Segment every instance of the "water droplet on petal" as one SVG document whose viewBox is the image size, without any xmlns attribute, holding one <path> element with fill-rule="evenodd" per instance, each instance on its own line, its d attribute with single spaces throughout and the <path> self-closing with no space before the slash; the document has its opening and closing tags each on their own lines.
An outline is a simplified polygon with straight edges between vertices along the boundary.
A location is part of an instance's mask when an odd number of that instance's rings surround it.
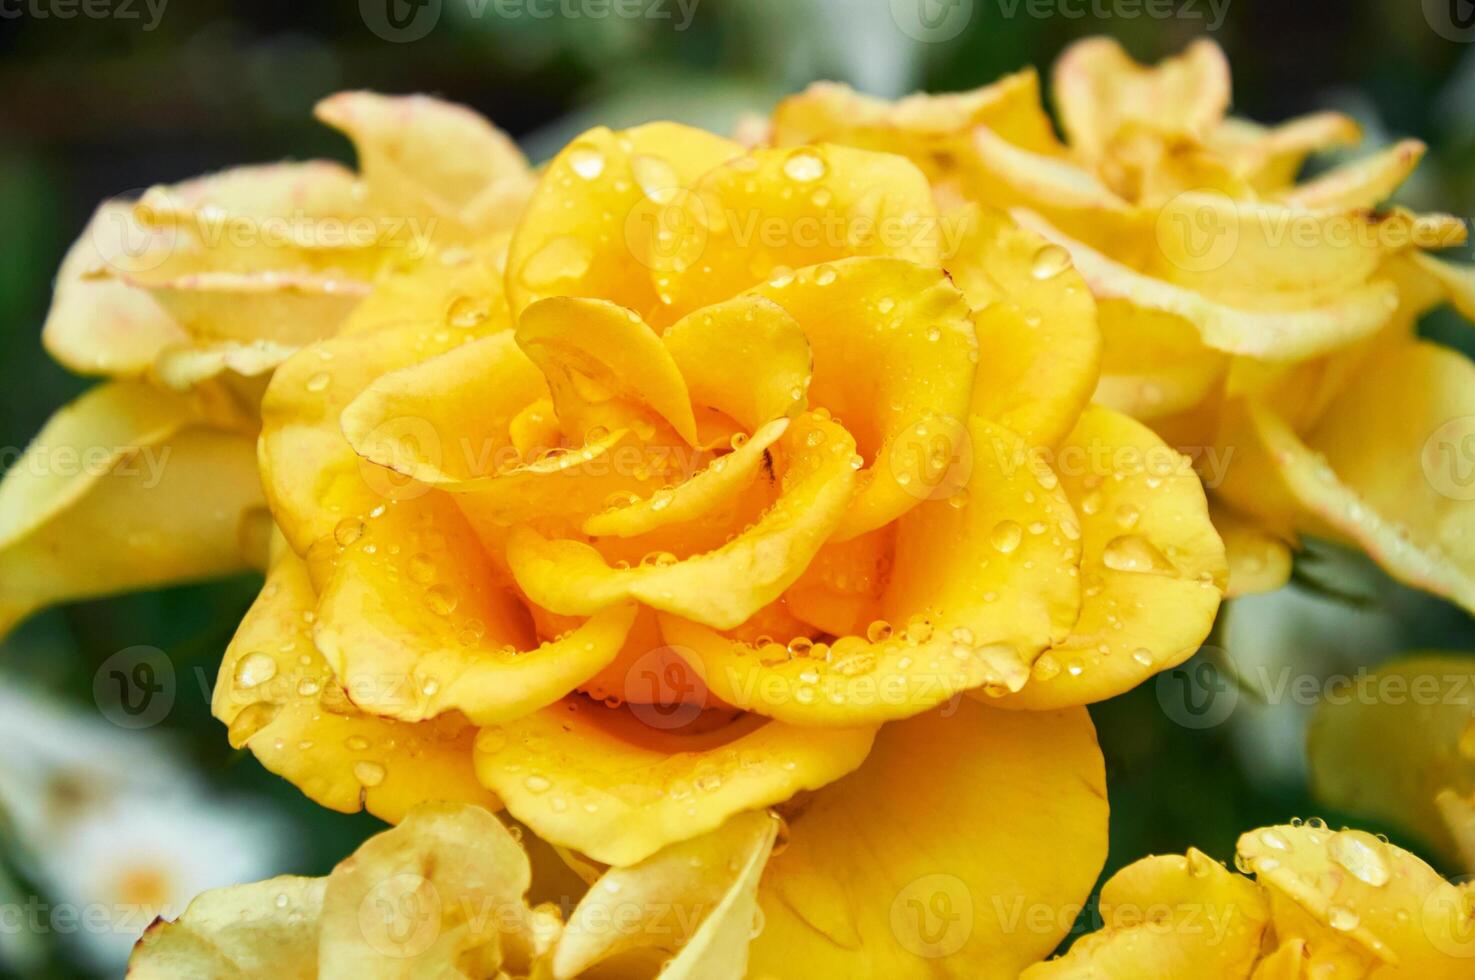
<svg viewBox="0 0 1475 980">
<path fill-rule="evenodd" d="M 379 785 L 383 782 L 387 775 L 385 767 L 378 763 L 367 761 L 362 761 L 355 764 L 353 771 L 355 778 L 363 787 L 374 787 Z"/>
<path fill-rule="evenodd" d="M 1035 253 L 1031 266 L 1031 275 L 1038 280 L 1048 280 L 1060 274 L 1071 266 L 1071 259 L 1069 253 L 1061 246 L 1051 243 L 1043 246 Z"/>
<path fill-rule="evenodd" d="M 253 652 L 244 657 L 237 665 L 234 676 L 236 687 L 244 689 L 253 688 L 272 679 L 277 673 L 277 663 L 271 656 L 262 652 Z"/>
<path fill-rule="evenodd" d="M 785 162 L 783 166 L 784 173 L 793 180 L 803 182 L 809 182 L 820 179 L 828 171 L 825 162 L 817 155 L 811 151 L 801 150 L 790 156 Z"/>
<path fill-rule="evenodd" d="M 571 149 L 568 156 L 569 165 L 577 175 L 586 180 L 593 180 L 597 178 L 605 171 L 605 159 L 602 153 L 594 148 L 581 146 Z"/>
<path fill-rule="evenodd" d="M 1390 877 L 1390 870 L 1385 855 L 1386 849 L 1375 837 L 1364 832 L 1345 830 L 1334 835 L 1329 845 L 1329 851 L 1332 858 L 1356 878 L 1377 888 L 1385 885 Z"/>
<path fill-rule="evenodd" d="M 1010 520 L 1005 520 L 998 523 L 991 532 L 990 539 L 992 545 L 999 553 L 1008 554 L 1017 549 L 1023 537 L 1023 529 L 1017 522 Z"/>
</svg>

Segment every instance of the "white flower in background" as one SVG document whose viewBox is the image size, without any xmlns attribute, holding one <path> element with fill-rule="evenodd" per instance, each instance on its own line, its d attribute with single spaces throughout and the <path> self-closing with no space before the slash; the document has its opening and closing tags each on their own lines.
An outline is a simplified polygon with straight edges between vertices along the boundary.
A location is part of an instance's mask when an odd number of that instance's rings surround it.
<svg viewBox="0 0 1475 980">
<path fill-rule="evenodd" d="M 134 942 L 156 916 L 175 917 L 199 892 L 279 873 L 289 858 L 285 823 L 262 802 L 211 796 L 160 736 L 118 728 L 11 683 L 0 686 L 0 740 L 7 748 L 0 762 L 0 808 L 9 838 L 7 850 L 40 894 L 13 887 L 0 897 L 0 964 L 18 968 L 37 938 L 51 941 L 84 966 L 112 974 L 121 972 Z"/>
</svg>

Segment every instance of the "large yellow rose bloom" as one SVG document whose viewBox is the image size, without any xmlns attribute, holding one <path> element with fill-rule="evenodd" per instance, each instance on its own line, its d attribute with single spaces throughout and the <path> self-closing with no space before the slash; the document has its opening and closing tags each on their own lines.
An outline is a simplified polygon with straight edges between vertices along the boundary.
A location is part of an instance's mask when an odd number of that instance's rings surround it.
<svg viewBox="0 0 1475 980">
<path fill-rule="evenodd" d="M 1468 439 L 1475 423 L 1475 366 L 1457 352 L 1416 339 L 1418 316 L 1444 300 L 1475 317 L 1475 273 L 1428 254 L 1466 241 L 1465 223 L 1449 215 L 1420 215 L 1381 206 L 1418 164 L 1425 147 L 1410 139 L 1299 184 L 1296 176 L 1312 152 L 1356 142 L 1359 127 L 1348 117 L 1322 112 L 1267 128 L 1229 115 L 1230 69 L 1220 48 L 1206 40 L 1155 66 L 1138 65 L 1110 38 L 1074 44 L 1055 66 L 1053 91 L 1063 142 L 1040 105 L 1037 76 L 1029 70 L 973 92 L 887 103 L 826 83 L 782 103 L 773 115 L 772 140 L 784 146 L 824 140 L 903 153 L 925 168 L 941 201 L 991 203 L 1068 250 L 1096 296 L 1104 345 L 1096 402 L 1130 413 L 1193 457 L 1215 498 L 1215 520 L 1230 551 L 1231 595 L 1284 585 L 1300 533 L 1320 535 L 1363 549 L 1396 577 L 1475 609 L 1475 494 L 1469 487 Z"/>
<path fill-rule="evenodd" d="M 924 174 L 902 156 L 836 146 L 751 150 L 699 130 L 656 123 L 624 132 L 588 131 L 551 160 L 511 233 L 444 248 L 385 270 L 333 338 L 308 345 L 278 368 L 262 403 L 261 472 L 279 534 L 266 586 L 227 653 L 214 703 L 233 740 L 323 804 L 397 820 L 429 800 L 499 806 L 575 860 L 625 868 L 771 806 L 787 819 L 786 846 L 767 864 L 757 896 L 767 925 L 751 951 L 758 972 L 1011 975 L 1050 952 L 1071 923 L 1018 934 L 994 913 L 991 896 L 1079 904 L 1105 858 L 1102 760 L 1083 704 L 1119 693 L 1194 652 L 1214 620 L 1227 569 L 1192 465 L 1126 415 L 1085 405 L 1096 384 L 1098 340 L 1092 297 L 1062 251 L 986 208 L 943 219 Z M 945 940 L 897 895 L 956 903 Z"/>
</svg>

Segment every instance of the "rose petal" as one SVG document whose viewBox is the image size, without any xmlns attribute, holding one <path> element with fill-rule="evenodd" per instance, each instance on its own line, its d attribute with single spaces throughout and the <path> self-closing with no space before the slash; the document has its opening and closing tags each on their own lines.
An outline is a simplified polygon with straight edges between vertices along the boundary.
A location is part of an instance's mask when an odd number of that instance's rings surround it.
<svg viewBox="0 0 1475 980">
<path fill-rule="evenodd" d="M 1072 916 L 1053 913 L 1081 907 L 1107 853 L 1104 765 L 1085 709 L 1040 714 L 997 711 L 966 701 L 883 728 L 871 755 L 857 772 L 788 809 L 789 845 L 770 860 L 760 893 L 765 928 L 752 944 L 750 970 L 754 976 L 1011 977 L 1049 953 L 1069 930 Z M 1012 919 L 1013 911 L 1029 917 L 1031 909 L 1050 908 L 1049 918 Z"/>
<path fill-rule="evenodd" d="M 463 718 L 448 716 L 415 726 L 363 713 L 348 698 L 311 641 L 316 597 L 304 563 L 284 546 L 279 546 L 264 589 L 243 621 L 224 656 L 211 710 L 229 728 L 232 746 L 250 749 L 266 769 L 289 780 L 320 805 L 343 812 L 367 810 L 392 823 L 400 820 L 416 806 L 426 801 L 451 800 L 501 808 L 497 799 L 476 781 L 470 765 L 474 731 Z M 385 678 L 386 684 L 404 684 L 404 678 Z"/>
<path fill-rule="evenodd" d="M 801 730 L 749 716 L 701 735 L 650 727 L 628 710 L 615 710 L 576 697 L 551 707 L 481 733 L 475 759 L 479 777 L 506 801 L 510 811 L 547 841 L 579 851 L 595 860 L 622 866 L 639 863 L 665 846 L 714 830 L 734 814 L 784 801 L 800 790 L 818 788 L 853 770 L 869 751 L 874 728 Z"/>
<path fill-rule="evenodd" d="M 247 568 L 241 536 L 251 513 L 262 507 L 251 442 L 225 407 L 171 395 L 134 382 L 111 382 L 92 389 L 54 416 L 7 471 L 0 485 L 0 635 L 44 605 L 226 575 Z"/>
<path fill-rule="evenodd" d="M 778 820 L 768 813 L 741 813 L 708 835 L 670 845 L 634 866 L 610 869 L 593 886 L 571 914 L 552 958 L 553 977 L 574 978 L 598 963 L 641 949 L 676 955 L 659 972 L 663 980 L 691 977 L 738 980 L 745 975 L 750 934 L 757 911 L 756 897 L 760 877 L 778 832 Z"/>
<path fill-rule="evenodd" d="M 1070 430 L 1097 383 L 1102 341 L 1089 289 L 1059 247 L 1013 225 L 1005 216 L 990 209 L 974 209 L 957 218 L 968 231 L 955 256 L 946 263 L 950 275 L 971 304 L 980 351 L 972 400 L 972 412 L 1014 430 L 1032 444 L 1050 446 L 1059 442 Z"/>
<path fill-rule="evenodd" d="M 507 560 L 520 588 L 538 605 L 564 615 L 586 615 L 630 599 L 720 628 L 733 628 L 778 596 L 800 575 L 816 551 L 834 531 L 851 502 L 856 481 L 853 441 L 845 430 L 823 419 L 807 416 L 795 421 L 781 441 L 792 455 L 779 499 L 754 526 L 715 550 L 673 563 L 613 569 L 593 547 L 574 540 L 549 540 L 528 527 L 514 527 L 507 541 Z"/>
<path fill-rule="evenodd" d="M 1035 661 L 1032 679 L 1023 690 L 999 699 L 1002 706 L 1038 709 L 1090 703 L 1125 692 L 1146 678 L 1191 656 L 1211 630 L 1227 576 L 1223 545 L 1209 518 L 1203 487 L 1188 461 L 1140 424 L 1104 408 L 1091 407 L 1058 452 L 1056 467 L 1063 487 L 1082 522 L 1081 580 L 1084 598 L 1081 614 L 1069 637 Z"/>
</svg>

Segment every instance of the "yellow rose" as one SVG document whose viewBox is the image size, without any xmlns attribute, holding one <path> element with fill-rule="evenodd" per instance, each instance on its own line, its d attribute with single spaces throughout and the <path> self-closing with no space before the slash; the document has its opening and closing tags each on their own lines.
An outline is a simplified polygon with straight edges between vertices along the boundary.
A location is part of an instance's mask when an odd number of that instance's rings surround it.
<svg viewBox="0 0 1475 980">
<path fill-rule="evenodd" d="M 101 205 L 62 263 L 43 336 L 47 350 L 69 370 L 110 378 L 59 413 L 6 473 L 0 488 L 0 634 L 43 605 L 231 572 L 251 562 L 260 566 L 269 529 L 253 461 L 260 395 L 271 370 L 303 345 L 330 335 L 367 293 L 380 267 L 424 253 L 432 243 L 465 241 L 503 229 L 531 188 L 531 173 L 513 143 L 469 110 L 426 98 L 344 93 L 320 103 L 318 115 L 353 138 L 363 174 L 323 161 L 243 167 L 148 191 L 135 201 L 111 200 Z"/>
<path fill-rule="evenodd" d="M 759 877 L 780 830 L 772 815 L 752 812 L 735 818 L 718 831 L 666 848 L 632 867 L 590 872 L 588 886 L 568 872 L 556 881 L 536 877 L 518 837 L 484 809 L 467 805 L 426 805 L 411 813 L 400 826 L 368 841 L 326 878 L 285 877 L 203 893 L 173 922 L 157 920 L 136 946 L 128 972 L 136 980 L 270 976 L 315 977 L 530 976 L 567 979 L 598 965 L 601 976 L 662 976 L 665 980 L 743 978 L 750 936 L 758 919 L 756 896 Z M 559 899 L 579 897 L 576 905 L 530 904 L 529 895 L 551 888 L 565 889 Z"/>
<path fill-rule="evenodd" d="M 1135 980 L 1142 977 L 1193 977 L 1208 980 L 1274 980 L 1278 978 L 1457 978 L 1470 976 L 1475 949 L 1469 926 L 1475 915 L 1475 890 L 1448 882 L 1417 857 L 1373 835 L 1355 830 L 1330 831 L 1321 820 L 1253 830 L 1239 838 L 1235 863 L 1244 874 L 1238 876 L 1196 849 L 1183 856 L 1150 856 L 1119 871 L 1103 886 L 1099 909 L 1105 927 L 1078 940 L 1063 957 L 1026 969 L 1021 980 Z"/>
<path fill-rule="evenodd" d="M 514 230 L 389 269 L 331 339 L 307 346 L 278 368 L 262 403 L 261 471 L 279 535 L 266 585 L 224 658 L 214 708 L 233 740 L 323 805 L 399 819 L 427 800 L 500 806 L 576 862 L 629 867 L 771 806 L 788 819 L 787 845 L 766 866 L 758 896 L 767 926 L 751 950 L 755 974 L 1010 975 L 1054 949 L 1070 921 L 1018 931 L 993 901 L 1081 902 L 1104 860 L 1106 811 L 1101 757 L 1084 704 L 1120 693 L 1193 653 L 1214 621 L 1227 568 L 1200 483 L 1187 460 L 1126 415 L 1085 405 L 1096 384 L 1098 337 L 1091 295 L 1061 250 L 986 208 L 942 218 L 923 173 L 901 156 L 837 146 L 754 150 L 672 123 L 582 134 L 548 164 Z"/>
<path fill-rule="evenodd" d="M 1354 142 L 1360 133 L 1351 119 L 1324 112 L 1268 128 L 1227 116 L 1231 86 L 1227 61 L 1213 42 L 1197 41 L 1181 55 L 1151 67 L 1135 64 L 1112 39 L 1097 38 L 1072 46 L 1055 66 L 1053 96 L 1066 141 L 1060 142 L 1040 105 L 1037 77 L 1029 70 L 974 92 L 885 103 L 827 83 L 786 101 L 774 113 L 771 138 L 780 146 L 827 140 L 903 153 L 925 168 L 942 202 L 978 202 L 1008 209 L 1021 224 L 1067 248 L 1097 299 L 1104 350 L 1095 401 L 1129 413 L 1193 456 L 1215 498 L 1215 520 L 1230 552 L 1230 594 L 1273 589 L 1286 582 L 1298 532 L 1340 539 L 1364 549 L 1396 577 L 1475 609 L 1475 490 L 1469 486 L 1470 438 L 1475 431 L 1475 368 L 1459 353 L 1415 339 L 1414 326 L 1420 314 L 1445 299 L 1475 317 L 1475 272 L 1436 259 L 1425 251 L 1464 243 L 1466 226 L 1452 216 L 1379 208 L 1418 164 L 1425 147 L 1410 139 L 1298 185 L 1295 175 L 1313 151 Z"/>
</svg>

